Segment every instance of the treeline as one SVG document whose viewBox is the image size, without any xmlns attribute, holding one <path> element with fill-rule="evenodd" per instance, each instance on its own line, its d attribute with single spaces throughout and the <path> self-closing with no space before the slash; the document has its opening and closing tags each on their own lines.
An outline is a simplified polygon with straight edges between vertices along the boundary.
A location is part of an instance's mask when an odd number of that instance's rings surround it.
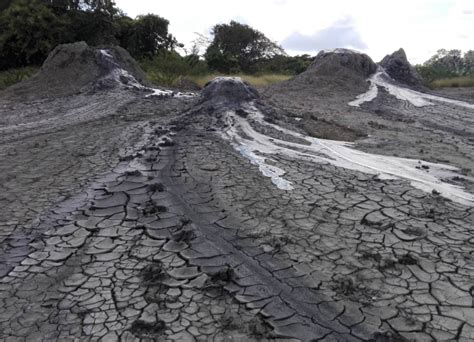
<svg viewBox="0 0 474 342">
<path fill-rule="evenodd" d="M 313 59 L 310 55 L 288 56 L 283 48 L 252 27 L 233 21 L 229 23 L 215 25 L 212 29 L 210 37 L 198 36 L 191 47 L 183 47 L 169 31 L 169 21 L 157 15 L 149 14 L 131 18 L 124 14 L 112 0 L 7 0 L 0 3 L 0 70 L 16 70 L 21 67 L 20 72 L 8 74 L 9 82 L 24 78 L 23 71 L 27 70 L 29 75 L 33 69 L 24 67 L 33 67 L 41 65 L 53 48 L 60 44 L 81 41 L 85 41 L 92 46 L 113 44 L 122 46 L 136 59 L 155 82 L 164 85 L 174 85 L 181 77 L 209 75 L 214 73 L 258 75 L 264 74 L 295 75 L 304 72 Z M 455 84 L 462 84 L 467 77 L 470 85 L 474 76 L 474 51 L 468 51 L 463 55 L 460 50 L 446 50 L 442 49 L 422 65 L 416 65 L 417 69 L 428 85 L 442 79 L 457 78 Z"/>
<path fill-rule="evenodd" d="M 171 50 L 178 45 L 176 40 L 168 31 L 168 21 L 156 15 L 146 15 L 132 19 L 124 15 L 115 5 L 113 1 L 107 0 L 13 0 L 8 7 L 0 13 L 0 69 L 6 69 L 41 64 L 53 48 L 59 44 L 85 40 L 89 45 L 114 44 L 121 45 L 137 58 L 142 58 L 146 56 L 154 56 L 160 50 Z"/>
<path fill-rule="evenodd" d="M 437 53 L 424 63 L 416 66 L 417 71 L 418 71 L 428 85 L 433 84 L 435 81 L 445 79 L 470 79 L 474 78 L 474 51 L 470 50 L 463 54 L 462 54 L 460 50 L 453 50 L 439 49 Z"/>
<path fill-rule="evenodd" d="M 153 13 L 132 18 L 127 16 L 110 0 L 14 0 L 4 7 L 0 15 L 0 70 L 41 65 L 51 50 L 59 44 L 82 41 L 94 46 L 112 44 L 122 46 L 160 81 L 166 84 L 171 84 L 175 78 L 184 75 L 216 72 L 232 74 L 237 73 L 257 74 L 262 73 L 275 73 L 293 75 L 304 71 L 313 59 L 308 55 L 289 57 L 282 48 L 270 40 L 262 33 L 248 26 L 233 21 L 228 24 L 219 24 L 214 26 L 211 38 L 198 37 L 193 46 L 186 50 L 168 30 L 169 21 Z"/>
</svg>

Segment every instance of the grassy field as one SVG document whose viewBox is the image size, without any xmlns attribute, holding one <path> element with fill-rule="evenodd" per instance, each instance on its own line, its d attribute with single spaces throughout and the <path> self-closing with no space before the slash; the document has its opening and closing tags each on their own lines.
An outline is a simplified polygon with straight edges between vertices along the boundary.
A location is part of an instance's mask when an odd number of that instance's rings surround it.
<svg viewBox="0 0 474 342">
<path fill-rule="evenodd" d="M 229 75 L 213 74 L 207 74 L 209 75 L 197 76 L 189 76 L 188 78 L 194 82 L 201 87 L 204 87 L 205 84 L 210 81 L 216 77 L 223 76 L 239 77 L 246 81 L 255 87 L 259 88 L 271 85 L 272 84 L 281 82 L 289 79 L 294 76 L 278 74 L 247 75 L 243 74 Z"/>
<path fill-rule="evenodd" d="M 7 71 L 0 71 L 0 91 L 14 84 L 27 79 L 35 74 L 39 69 L 35 67 L 24 67 L 24 68 L 5 70 Z"/>
<path fill-rule="evenodd" d="M 474 76 L 464 76 L 462 77 L 445 78 L 441 79 L 435 80 L 430 84 L 432 88 L 453 87 L 474 87 Z"/>
</svg>

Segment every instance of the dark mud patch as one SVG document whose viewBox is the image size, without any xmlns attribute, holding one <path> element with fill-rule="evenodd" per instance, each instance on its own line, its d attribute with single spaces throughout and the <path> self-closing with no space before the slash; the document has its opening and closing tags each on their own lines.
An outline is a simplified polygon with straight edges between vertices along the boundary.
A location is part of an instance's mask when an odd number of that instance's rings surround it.
<svg viewBox="0 0 474 342">
<path fill-rule="evenodd" d="M 140 275 L 143 280 L 146 284 L 155 284 L 160 283 L 166 278 L 166 274 L 163 268 L 163 267 L 162 263 L 157 261 L 148 265 L 144 268 L 141 270 Z"/>
<path fill-rule="evenodd" d="M 376 332 L 371 339 L 367 340 L 370 342 L 407 342 L 408 340 L 399 334 L 395 332 L 387 331 L 389 332 Z"/>
<path fill-rule="evenodd" d="M 135 336 L 141 338 L 156 338 L 164 333 L 166 328 L 166 324 L 162 321 L 158 320 L 152 323 L 139 320 L 135 321 L 132 325 L 129 331 Z"/>
<path fill-rule="evenodd" d="M 325 119 L 319 118 L 314 115 L 306 115 L 303 119 L 301 125 L 306 133 L 313 137 L 324 139 L 343 141 L 348 141 L 352 142 L 358 139 L 367 137 L 367 134 L 359 130 L 351 128 L 335 122 Z"/>
</svg>

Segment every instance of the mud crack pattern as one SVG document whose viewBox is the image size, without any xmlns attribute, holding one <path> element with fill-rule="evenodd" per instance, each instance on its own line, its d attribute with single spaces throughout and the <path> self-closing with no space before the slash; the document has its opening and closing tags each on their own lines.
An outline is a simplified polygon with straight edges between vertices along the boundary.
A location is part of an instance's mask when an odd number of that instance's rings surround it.
<svg viewBox="0 0 474 342">
<path fill-rule="evenodd" d="M 94 115 L 90 124 L 82 121 L 84 135 L 79 139 L 89 139 L 93 153 L 83 164 L 71 164 L 68 169 L 50 176 L 51 184 L 28 182 L 22 176 L 4 181 L 6 210 L 2 215 L 0 286 L 0 341 L 259 341 L 272 340 L 335 341 L 472 340 L 474 336 L 472 236 L 473 209 L 415 189 L 403 180 L 381 180 L 373 176 L 332 166 L 273 156 L 295 189 L 291 191 L 280 190 L 253 165 L 205 125 L 183 123 L 176 125 L 149 108 L 166 106 L 166 100 L 155 99 L 149 105 L 124 101 L 123 117 L 108 132 L 93 129 L 102 118 Z M 19 150 L 19 142 L 6 136 L 2 151 L 7 155 L 13 149 L 31 155 L 31 149 Z M 56 143 L 68 141 L 62 134 L 73 136 L 68 127 L 49 133 Z M 150 110 L 155 116 L 135 116 L 137 108 Z M 108 144 L 100 154 L 93 145 Z M 39 161 L 39 176 L 47 167 Z M 50 146 L 53 156 L 62 148 Z M 10 130 L 15 135 L 21 127 Z"/>
</svg>

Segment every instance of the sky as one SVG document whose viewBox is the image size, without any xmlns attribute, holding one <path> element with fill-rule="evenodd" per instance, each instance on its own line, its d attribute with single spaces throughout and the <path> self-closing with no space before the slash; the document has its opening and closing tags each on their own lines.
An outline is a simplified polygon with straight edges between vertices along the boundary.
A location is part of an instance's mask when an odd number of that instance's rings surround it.
<svg viewBox="0 0 474 342">
<path fill-rule="evenodd" d="M 422 63 L 435 54 L 438 49 L 459 49 L 465 51 L 474 49 L 474 0 L 296 0 L 166 0 L 115 0 L 118 7 L 131 17 L 151 13 L 162 16 L 170 22 L 169 31 L 189 49 L 199 34 L 210 36 L 211 27 L 219 23 L 227 23 L 233 20 L 246 24 L 264 33 L 267 37 L 281 45 L 290 55 L 305 54 L 313 55 L 322 49 L 339 48 L 351 48 L 366 53 L 376 61 L 380 60 L 386 55 L 403 47 L 411 64 Z"/>
</svg>

